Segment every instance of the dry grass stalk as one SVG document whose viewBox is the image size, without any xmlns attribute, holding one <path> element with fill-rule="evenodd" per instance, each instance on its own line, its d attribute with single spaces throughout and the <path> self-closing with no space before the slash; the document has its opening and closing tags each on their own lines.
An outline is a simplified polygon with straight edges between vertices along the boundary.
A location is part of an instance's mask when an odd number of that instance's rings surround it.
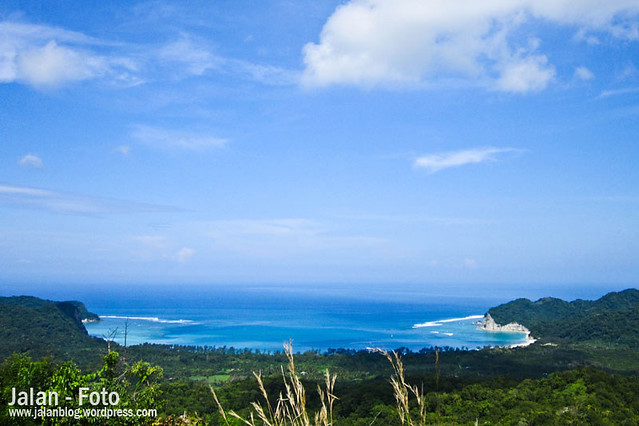
<svg viewBox="0 0 639 426">
<path fill-rule="evenodd" d="M 219 400 L 215 391 L 209 382 L 209 388 L 218 407 L 218 411 L 219 411 L 227 426 L 229 423 L 227 416 L 223 407 L 219 401 Z"/>
<path fill-rule="evenodd" d="M 426 425 L 426 402 L 424 392 L 416 386 L 412 386 L 405 382 L 404 368 L 403 364 L 398 354 L 394 350 L 391 354 L 378 348 L 377 351 L 384 355 L 392 365 L 394 373 L 391 377 L 390 382 L 393 389 L 397 407 L 398 416 L 402 424 L 406 424 L 410 426 Z M 416 400 L 418 409 L 418 420 L 413 419 L 410 410 L 410 397 L 411 393 Z"/>
<path fill-rule="evenodd" d="M 336 380 L 336 375 L 331 376 L 328 370 L 325 371 L 325 385 L 326 389 L 325 391 L 318 385 L 317 389 L 320 396 L 322 407 L 319 413 L 316 414 L 315 419 L 315 425 L 329 426 L 333 424 L 333 404 L 339 398 L 335 396 L 333 392 Z"/>
<path fill-rule="evenodd" d="M 261 424 L 268 426 L 312 426 L 306 404 L 306 391 L 295 369 L 292 346 L 290 342 L 284 346 L 288 362 L 288 373 L 285 373 L 282 366 L 283 385 L 285 389 L 284 394 L 280 394 L 274 411 L 260 373 L 254 373 L 261 393 L 265 401 L 265 405 L 259 402 L 252 402 L 251 404 Z M 324 390 L 318 387 L 322 404 L 322 408 L 313 418 L 315 426 L 331 426 L 333 422 L 333 404 L 338 399 L 334 394 L 334 386 L 337 378 L 326 370 L 325 382 L 326 389 Z M 250 426 L 257 426 L 255 417 L 252 412 L 247 420 L 231 410 L 228 415 L 223 408 L 213 388 L 209 385 L 215 401 L 218 406 L 219 411 L 226 424 L 229 425 L 228 416 L 233 417 Z"/>
</svg>

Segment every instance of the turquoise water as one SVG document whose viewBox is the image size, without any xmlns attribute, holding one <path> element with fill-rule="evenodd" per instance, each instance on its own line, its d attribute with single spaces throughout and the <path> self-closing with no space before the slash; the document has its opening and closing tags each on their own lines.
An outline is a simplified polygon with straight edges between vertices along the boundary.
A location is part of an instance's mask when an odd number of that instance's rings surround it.
<svg viewBox="0 0 639 426">
<path fill-rule="evenodd" d="M 435 295 L 418 287 L 379 286 L 375 287 L 358 286 L 280 287 L 273 286 L 201 287 L 149 287 L 133 289 L 119 288 L 105 292 L 86 295 L 84 300 L 89 310 L 101 316 L 101 322 L 84 324 L 91 335 L 102 337 L 117 329 L 115 340 L 123 344 L 125 323 L 127 323 L 127 344 L 132 345 L 146 342 L 168 344 L 245 348 L 264 350 L 280 350 L 284 342 L 292 339 L 295 351 L 311 350 L 383 348 L 388 350 L 404 347 L 414 350 L 432 346 L 446 346 L 472 349 L 487 346 L 520 344 L 526 340 L 522 333 L 491 333 L 477 329 L 474 323 L 491 307 L 506 301 L 498 297 L 467 297 Z"/>
</svg>

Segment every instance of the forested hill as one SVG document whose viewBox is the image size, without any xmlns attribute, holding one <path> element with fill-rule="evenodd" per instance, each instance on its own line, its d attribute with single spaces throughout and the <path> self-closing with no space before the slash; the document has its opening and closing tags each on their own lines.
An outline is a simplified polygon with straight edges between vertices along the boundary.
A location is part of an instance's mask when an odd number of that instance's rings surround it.
<svg viewBox="0 0 639 426">
<path fill-rule="evenodd" d="M 99 321 L 99 316 L 88 311 L 83 303 L 78 301 L 68 301 L 58 302 L 31 296 L 14 296 L 10 297 L 0 297 L 0 306 L 5 305 L 20 306 L 30 308 L 36 308 L 52 304 L 56 305 L 62 309 L 74 318 L 80 321 L 84 320 L 95 321 Z"/>
<path fill-rule="evenodd" d="M 82 303 L 76 301 L 56 302 L 28 296 L 19 296 L 15 297 L 0 297 L 0 359 L 4 360 L 14 352 L 27 354 L 36 358 L 47 356 L 62 359 L 78 358 L 79 353 L 95 351 L 97 345 L 101 345 L 100 340 L 90 337 L 82 323 L 82 319 L 94 320 L 99 319 L 97 315 L 90 313 Z M 99 362 L 99 357 L 91 356 L 95 362 Z"/>
<path fill-rule="evenodd" d="M 628 289 L 620 292 L 612 292 L 595 301 L 577 300 L 569 302 L 560 299 L 547 297 L 533 302 L 527 299 L 520 299 L 492 308 L 488 312 L 498 324 L 505 324 L 515 322 L 526 326 L 536 338 L 540 338 L 544 341 L 555 341 L 559 340 L 577 342 L 592 342 L 623 345 L 639 348 L 639 289 Z"/>
</svg>

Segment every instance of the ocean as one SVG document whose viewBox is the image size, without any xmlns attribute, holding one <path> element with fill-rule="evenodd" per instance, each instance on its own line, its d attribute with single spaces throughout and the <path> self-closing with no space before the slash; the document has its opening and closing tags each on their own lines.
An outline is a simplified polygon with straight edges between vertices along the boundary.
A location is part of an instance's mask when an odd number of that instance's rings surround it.
<svg viewBox="0 0 639 426">
<path fill-rule="evenodd" d="M 115 341 L 124 344 L 124 330 L 127 323 L 127 346 L 146 342 L 166 344 L 245 348 L 273 351 L 282 349 L 284 343 L 292 339 L 294 351 L 379 348 L 390 350 L 405 347 L 414 351 L 432 346 L 474 349 L 486 346 L 505 346 L 524 343 L 527 337 L 521 333 L 492 333 L 478 329 L 475 324 L 489 308 L 522 296 L 534 298 L 550 295 L 570 300 L 577 297 L 596 298 L 604 294 L 605 290 L 559 288 L 530 288 L 526 290 L 503 287 L 486 291 L 413 285 L 184 285 L 133 285 L 129 286 L 97 285 L 49 287 L 33 295 L 59 300 L 75 299 L 84 302 L 87 308 L 101 317 L 101 322 L 84 324 L 91 335 L 103 337 L 115 332 Z"/>
</svg>

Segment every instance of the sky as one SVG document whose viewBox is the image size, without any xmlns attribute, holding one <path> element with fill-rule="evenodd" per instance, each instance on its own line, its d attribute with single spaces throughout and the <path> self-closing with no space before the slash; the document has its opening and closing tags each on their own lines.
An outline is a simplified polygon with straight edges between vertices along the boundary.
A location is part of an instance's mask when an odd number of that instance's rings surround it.
<svg viewBox="0 0 639 426">
<path fill-rule="evenodd" d="M 543 284 L 636 286 L 639 276 L 639 3 L 635 0 L 484 0 L 231 1 L 50 1 L 28 2 L 8 0 L 0 3 L 0 283 L 114 283 L 223 284 L 256 283 L 369 283 L 477 286 L 493 283 L 524 286 Z"/>
</svg>

